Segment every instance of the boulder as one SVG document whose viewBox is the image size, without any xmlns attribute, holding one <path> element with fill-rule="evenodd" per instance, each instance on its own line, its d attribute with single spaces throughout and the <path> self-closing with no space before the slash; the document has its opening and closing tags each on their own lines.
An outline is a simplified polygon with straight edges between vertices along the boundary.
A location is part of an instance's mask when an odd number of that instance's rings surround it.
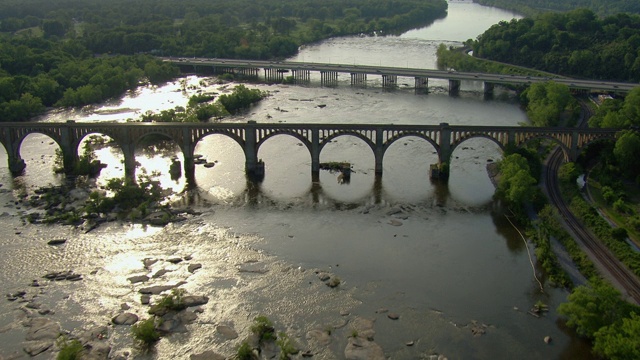
<svg viewBox="0 0 640 360">
<path fill-rule="evenodd" d="M 139 319 L 137 315 L 132 313 L 122 313 L 112 318 L 112 323 L 116 325 L 131 325 L 135 324 L 138 320 Z"/>
<path fill-rule="evenodd" d="M 202 264 L 196 263 L 198 264 L 191 264 L 188 266 L 188 270 L 190 273 L 194 273 L 197 270 L 201 268 L 202 268 Z"/>
<path fill-rule="evenodd" d="M 23 343 L 23 350 L 31 356 L 35 356 L 42 353 L 46 351 L 53 346 L 54 342 L 49 340 L 45 341 L 39 340 L 41 341 L 27 341 Z"/>
<path fill-rule="evenodd" d="M 209 299 L 207 296 L 191 295 L 187 295 L 182 298 L 183 303 L 186 307 L 190 307 L 202 305 L 208 303 Z"/>
<path fill-rule="evenodd" d="M 66 243 L 67 239 L 61 238 L 59 239 L 53 239 L 48 241 L 47 244 L 50 245 L 60 245 Z"/>
<path fill-rule="evenodd" d="M 25 338 L 28 341 L 55 341 L 61 333 L 61 329 L 59 324 L 47 318 L 33 318 L 26 323 L 29 329 Z"/>
<path fill-rule="evenodd" d="M 159 285 L 145 288 L 141 288 L 138 293 L 144 294 L 148 294 L 157 295 L 165 291 L 173 289 L 185 284 L 187 283 L 183 281 L 182 281 L 172 285 Z"/>
<path fill-rule="evenodd" d="M 222 355 L 218 354 L 213 351 L 209 350 L 199 354 L 191 354 L 190 356 L 190 360 L 222 360 L 226 359 L 226 357 Z"/>
<path fill-rule="evenodd" d="M 222 335 L 225 339 L 230 340 L 236 339 L 238 337 L 238 333 L 232 328 L 230 326 L 224 325 L 219 325 L 216 327 L 216 331 Z"/>
<path fill-rule="evenodd" d="M 314 329 L 315 330 L 311 330 L 306 333 L 306 338 L 310 343 L 314 343 L 319 345 L 323 347 L 325 347 L 329 345 L 331 341 L 331 338 L 329 334 L 325 331 Z"/>
<path fill-rule="evenodd" d="M 348 343 L 344 351 L 345 359 L 350 360 L 386 360 L 383 349 L 376 343 L 372 341 L 369 341 L 360 337 L 351 337 L 348 339 Z"/>
<path fill-rule="evenodd" d="M 149 280 L 149 277 L 146 275 L 139 275 L 137 276 L 133 276 L 128 278 L 127 280 L 131 282 L 133 284 L 143 282 L 145 282 Z"/>
</svg>

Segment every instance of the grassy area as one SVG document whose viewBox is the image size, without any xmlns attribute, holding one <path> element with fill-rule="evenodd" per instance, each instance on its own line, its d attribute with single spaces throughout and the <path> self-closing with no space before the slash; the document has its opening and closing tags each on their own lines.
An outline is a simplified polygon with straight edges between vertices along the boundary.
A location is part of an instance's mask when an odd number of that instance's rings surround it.
<svg viewBox="0 0 640 360">
<path fill-rule="evenodd" d="M 629 219 L 633 216 L 626 213 L 621 213 L 613 208 L 613 206 L 609 205 L 602 195 L 602 186 L 597 180 L 590 178 L 587 183 L 589 194 L 595 205 L 606 217 L 620 227 L 624 228 L 627 232 L 628 237 L 638 246 L 640 246 L 640 232 L 633 226 L 629 224 Z M 625 184 L 625 193 L 627 196 L 627 205 L 631 207 L 636 215 L 640 212 L 640 187 L 630 184 Z"/>
<path fill-rule="evenodd" d="M 448 48 L 442 43 L 437 52 L 439 68 L 451 68 L 460 71 L 471 72 L 476 71 L 481 72 L 510 75 L 526 76 L 547 77 L 552 78 L 560 76 L 546 72 L 510 64 L 502 63 L 490 60 L 475 57 L 468 55 L 465 48 Z"/>
<path fill-rule="evenodd" d="M 41 28 L 36 26 L 37 27 L 33 27 L 20 30 L 15 33 L 16 36 L 35 37 L 42 37 L 44 34 Z"/>
</svg>

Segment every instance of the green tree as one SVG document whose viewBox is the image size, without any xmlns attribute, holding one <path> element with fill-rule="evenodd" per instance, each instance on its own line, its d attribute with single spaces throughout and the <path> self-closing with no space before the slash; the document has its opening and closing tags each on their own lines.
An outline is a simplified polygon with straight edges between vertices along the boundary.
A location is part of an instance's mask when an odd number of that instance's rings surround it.
<svg viewBox="0 0 640 360">
<path fill-rule="evenodd" d="M 60 37 L 64 37 L 66 30 L 65 26 L 63 22 L 58 20 L 45 20 L 42 25 L 45 37 L 50 37 L 55 36 Z"/>
<path fill-rule="evenodd" d="M 623 131 L 617 140 L 613 152 L 616 160 L 624 173 L 632 177 L 640 175 L 640 157 L 637 155 L 640 154 L 640 135 L 634 131 Z"/>
<path fill-rule="evenodd" d="M 625 98 L 621 111 L 627 121 L 628 125 L 640 125 L 640 87 L 636 87 L 629 92 Z"/>
<path fill-rule="evenodd" d="M 504 157 L 498 164 L 498 168 L 500 172 L 500 180 L 497 189 L 497 195 L 503 198 L 512 204 L 520 204 L 532 199 L 533 194 L 532 187 L 536 184 L 536 180 L 531 175 L 527 159 L 519 154 L 511 154 Z"/>
<path fill-rule="evenodd" d="M 252 104 L 267 96 L 267 93 L 259 90 L 260 89 L 250 89 L 241 84 L 236 86 L 232 94 L 224 94 L 219 97 L 218 100 L 229 113 L 236 113 L 241 110 L 248 108 Z"/>
<path fill-rule="evenodd" d="M 596 333 L 601 329 L 622 320 L 629 312 L 632 306 L 621 299 L 619 292 L 610 285 L 600 280 L 590 282 L 589 286 L 579 286 L 575 288 L 568 298 L 568 302 L 560 304 L 557 310 L 559 314 L 567 317 L 567 325 L 575 329 L 578 334 L 591 339 L 595 337 Z"/>
<path fill-rule="evenodd" d="M 608 359 L 615 360 L 640 359 L 640 317 L 633 311 L 628 318 L 621 319 L 622 321 L 600 329 L 595 335 L 594 350 L 596 353 Z"/>
<path fill-rule="evenodd" d="M 564 111 L 573 100 L 569 89 L 566 85 L 560 84 L 551 81 L 544 83 L 536 83 L 531 85 L 523 94 L 527 104 L 527 114 L 535 126 L 545 127 L 558 125 Z"/>
</svg>

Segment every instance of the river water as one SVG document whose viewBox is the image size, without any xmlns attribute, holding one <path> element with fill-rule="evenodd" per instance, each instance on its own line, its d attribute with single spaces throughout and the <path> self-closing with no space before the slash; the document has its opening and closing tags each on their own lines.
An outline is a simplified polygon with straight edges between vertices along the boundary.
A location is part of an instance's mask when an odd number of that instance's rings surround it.
<svg viewBox="0 0 640 360">
<path fill-rule="evenodd" d="M 125 302 L 144 317 L 145 307 L 140 304 L 137 285 L 126 280 L 129 276 L 151 273 L 141 265 L 144 258 L 164 259 L 187 255 L 203 267 L 192 275 L 178 264 L 166 264 L 169 273 L 152 284 L 164 284 L 185 280 L 188 292 L 205 294 L 211 298 L 187 334 L 175 334 L 163 339 L 149 355 L 136 352 L 126 330 L 116 326 L 110 335 L 114 353 L 151 358 L 188 358 L 188 354 L 212 350 L 231 356 L 256 315 L 263 314 L 300 343 L 315 350 L 317 358 L 342 358 L 353 317 L 376 319 L 375 338 L 390 359 L 417 359 L 440 353 L 451 359 L 539 358 L 590 359 L 588 346 L 563 329 L 554 310 L 568 293 L 545 284 L 543 292 L 534 278 L 526 245 L 504 215 L 504 210 L 492 200 L 494 189 L 486 171 L 486 165 L 501 158 L 499 147 L 485 139 L 470 140 L 454 151 L 449 184 L 432 183 L 428 177 L 429 165 L 438 161 L 431 145 L 414 137 L 397 143 L 385 154 L 382 180 L 375 181 L 373 155 L 361 140 L 341 136 L 323 150 L 320 161 L 350 161 L 354 170 L 349 183 L 341 183 L 336 173 L 321 172 L 319 184 L 311 182 L 310 155 L 295 139 L 280 134 L 262 145 L 259 155 L 266 163 L 265 180 L 259 184 L 248 183 L 244 176 L 244 156 L 238 145 L 221 135 L 206 137 L 195 150 L 216 165 L 212 168 L 196 167 L 197 190 L 183 194 L 184 180 L 168 176 L 168 163 L 182 155 L 172 147 L 139 149 L 137 173 L 146 172 L 177 192 L 170 200 L 197 208 L 202 214 L 163 228 L 113 223 L 86 234 L 70 227 L 25 225 L 17 215 L 25 210 L 15 201 L 20 193 L 30 194 L 37 186 L 65 181 L 51 172 L 56 147 L 46 136 L 30 135 L 20 151 L 28 166 L 23 176 L 11 178 L 5 161 L 0 163 L 3 203 L 3 271 L 0 280 L 7 292 L 17 291 L 48 271 L 73 270 L 86 276 L 82 282 L 48 285 L 39 297 L 56 311 L 53 318 L 73 333 L 92 324 L 107 324 Z M 399 89 L 390 92 L 380 88 L 380 79 L 370 77 L 365 88 L 351 88 L 348 77 L 341 77 L 337 87 L 323 88 L 314 77 L 308 86 L 250 84 L 271 94 L 245 115 L 223 120 L 232 122 L 391 123 L 401 124 L 516 125 L 529 122 L 511 92 L 497 89 L 492 99 L 485 99 L 480 82 L 464 82 L 459 97 L 448 96 L 445 82 L 431 80 L 429 95 L 416 95 L 412 89 L 413 79 L 399 79 Z M 436 68 L 435 52 L 439 44 L 456 45 L 478 35 L 493 24 L 518 15 L 466 2 L 450 2 L 448 16 L 425 28 L 412 30 L 399 36 L 372 35 L 332 39 L 302 48 L 293 61 Z M 227 93 L 235 86 L 192 75 L 159 87 L 143 87 L 116 101 L 90 108 L 49 113 L 40 121 L 124 121 L 147 112 L 182 106 L 196 92 Z M 20 352 L 25 331 L 14 322 L 24 316 L 14 303 L 0 304 L 0 356 Z M 96 181 L 100 184 L 123 175 L 120 151 L 107 147 L 97 151 L 98 158 L 108 165 Z M 332 342 L 319 348 L 304 336 L 309 329 L 333 327 Z M 315 278 L 314 269 L 330 271 L 343 281 L 337 289 L 329 289 Z M 215 334 L 215 325 L 230 324 L 241 334 L 239 339 L 228 341 Z M 549 305 L 551 311 L 539 319 L 526 312 L 539 300 Z M 46 246 L 46 239 L 68 238 L 64 247 Z M 389 320 L 382 308 L 401 315 L 399 320 Z M 544 344 L 545 335 L 554 341 Z"/>
</svg>

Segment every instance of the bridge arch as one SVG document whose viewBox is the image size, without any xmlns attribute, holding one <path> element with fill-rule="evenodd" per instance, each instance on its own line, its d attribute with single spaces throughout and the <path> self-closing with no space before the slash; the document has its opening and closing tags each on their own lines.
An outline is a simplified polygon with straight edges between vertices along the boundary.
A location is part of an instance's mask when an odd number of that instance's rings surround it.
<svg viewBox="0 0 640 360">
<path fill-rule="evenodd" d="M 500 149 L 500 150 L 504 152 L 505 148 L 505 144 L 497 139 L 497 138 L 488 134 L 478 133 L 476 134 L 472 134 L 459 139 L 451 144 L 451 154 L 452 152 L 452 155 L 456 148 L 465 142 L 472 139 L 477 138 L 482 138 L 487 139 L 496 144 Z"/>
<path fill-rule="evenodd" d="M 382 148 L 382 154 L 383 158 L 386 152 L 392 145 L 400 140 L 411 137 L 416 137 L 426 141 L 433 146 L 434 150 L 438 153 L 440 152 L 440 146 L 432 137 L 428 136 L 423 133 L 419 132 L 403 132 L 387 140 L 384 144 Z"/>
<path fill-rule="evenodd" d="M 181 138 L 177 138 L 165 132 L 158 132 L 150 131 L 137 138 L 132 147 L 132 153 L 130 159 L 125 153 L 125 169 L 129 160 L 134 176 L 139 168 L 146 169 L 153 180 L 158 180 L 163 188 L 172 188 L 177 192 L 182 191 L 186 183 L 181 171 L 178 176 L 174 177 L 171 170 L 173 163 L 182 164 L 186 156 L 186 151 L 192 151 L 187 147 L 187 143 L 183 142 Z M 179 149 L 179 153 L 175 152 Z"/>
<path fill-rule="evenodd" d="M 319 152 L 321 153 L 323 148 L 333 140 L 343 136 L 352 136 L 360 139 L 364 141 L 369 147 L 375 156 L 376 152 L 376 144 L 372 141 L 370 137 L 366 136 L 358 131 L 346 131 L 342 130 L 340 131 L 336 131 L 325 137 L 320 141 L 319 146 Z"/>
<path fill-rule="evenodd" d="M 611 141 L 615 142 L 619 136 L 617 132 L 614 134 L 601 134 L 598 136 L 583 136 L 581 135 L 577 145 L 577 152 L 576 157 L 584 150 L 590 145 L 601 142 Z"/>
<path fill-rule="evenodd" d="M 246 186 L 247 188 L 244 164 L 246 159 L 245 154 L 245 149 L 239 144 L 237 140 L 225 133 L 213 132 L 201 137 L 193 147 L 193 181 L 190 185 L 196 185 L 200 188 L 208 192 L 215 193 L 217 197 L 229 198 L 246 191 Z M 185 157 L 185 165 L 187 160 Z"/>
<path fill-rule="evenodd" d="M 81 136 L 74 140 L 72 147 L 75 151 L 74 153 L 76 162 L 82 156 L 83 144 L 90 144 L 92 153 L 99 153 L 104 149 L 111 149 L 111 152 L 117 152 L 119 156 L 114 156 L 114 158 L 121 158 L 124 163 L 124 151 L 121 139 L 116 138 L 111 135 L 97 129 L 94 131 L 88 131 L 81 135 Z M 113 176 L 108 176 L 105 178 L 114 177 L 122 177 L 124 174 L 121 174 L 113 168 L 107 168 L 106 172 Z M 96 143 L 93 139 L 94 135 L 102 139 L 107 139 L 107 142 L 102 142 Z M 100 160 L 101 156 L 97 155 L 98 160 Z M 104 174 L 104 169 L 99 173 Z M 124 169 L 121 171 L 124 173 Z"/>
<path fill-rule="evenodd" d="M 195 130 L 192 140 L 194 149 L 197 144 L 206 137 L 210 135 L 214 135 L 218 134 L 220 135 L 224 135 L 234 140 L 243 149 L 245 149 L 245 140 L 243 136 L 236 131 L 238 129 L 219 129 L 199 129 Z M 193 156 L 193 153 L 189 154 Z"/>
<path fill-rule="evenodd" d="M 266 135 L 262 136 L 258 141 L 256 145 L 256 153 L 258 153 L 261 146 L 269 139 L 279 135 L 287 135 L 295 138 L 301 142 L 308 150 L 310 155 L 312 154 L 312 146 L 311 142 L 308 137 L 296 131 L 278 130 L 270 132 Z"/>
<path fill-rule="evenodd" d="M 37 179 L 30 176 L 27 177 L 26 182 L 33 182 L 36 184 L 59 183 L 61 170 L 67 170 L 60 167 L 67 164 L 58 162 L 64 159 L 65 147 L 61 146 L 61 143 L 45 132 L 34 131 L 19 138 L 14 144 L 13 153 L 8 155 L 10 170 L 16 175 L 24 175 L 26 170 L 27 176 L 31 170 L 40 169 Z M 21 166 L 16 173 L 11 167 L 11 161 L 19 161 Z M 61 160 L 59 155 L 64 155 Z"/>
<path fill-rule="evenodd" d="M 270 174 L 261 181 L 261 191 L 270 198 L 278 198 L 283 200 L 302 197 L 309 193 L 313 180 L 311 143 L 302 134 L 283 132 L 274 132 L 260 139 L 256 152 L 257 157 L 263 164 L 265 173 Z M 285 161 L 281 161 L 284 157 Z"/>
<path fill-rule="evenodd" d="M 17 138 L 13 146 L 11 147 L 13 152 L 12 155 L 16 156 L 21 158 L 20 151 L 25 139 L 31 135 L 39 134 L 50 138 L 63 152 L 66 147 L 61 138 L 58 134 L 49 131 L 45 131 L 42 129 L 37 130 L 23 133 L 20 137 Z"/>
</svg>

